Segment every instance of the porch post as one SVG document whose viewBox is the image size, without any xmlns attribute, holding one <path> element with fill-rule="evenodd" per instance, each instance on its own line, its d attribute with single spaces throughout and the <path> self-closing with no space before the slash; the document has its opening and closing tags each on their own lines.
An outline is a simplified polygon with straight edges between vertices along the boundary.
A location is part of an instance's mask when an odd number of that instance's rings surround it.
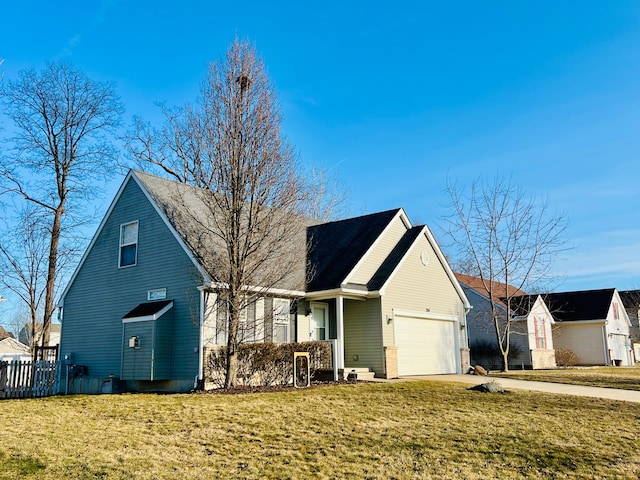
<svg viewBox="0 0 640 480">
<path fill-rule="evenodd" d="M 344 305 L 344 300 L 342 296 L 337 296 L 336 301 L 336 313 L 337 335 L 337 344 L 338 356 L 337 369 L 340 369 L 344 370 L 344 317 L 343 313 Z"/>
</svg>

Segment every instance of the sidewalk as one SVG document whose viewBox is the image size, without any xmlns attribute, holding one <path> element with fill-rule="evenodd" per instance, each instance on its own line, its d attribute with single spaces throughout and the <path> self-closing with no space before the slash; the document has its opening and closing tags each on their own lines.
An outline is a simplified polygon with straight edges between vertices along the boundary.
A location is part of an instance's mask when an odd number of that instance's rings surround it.
<svg viewBox="0 0 640 480">
<path fill-rule="evenodd" d="M 574 385 L 535 381 L 520 380 L 488 376 L 464 375 L 450 374 L 448 375 L 409 376 L 385 381 L 390 382 L 415 381 L 437 381 L 475 385 L 485 383 L 492 380 L 497 382 L 503 389 L 508 390 L 515 389 L 537 391 L 549 393 L 580 396 L 632 402 L 640 403 L 640 391 L 635 391 L 607 388 Z"/>
</svg>

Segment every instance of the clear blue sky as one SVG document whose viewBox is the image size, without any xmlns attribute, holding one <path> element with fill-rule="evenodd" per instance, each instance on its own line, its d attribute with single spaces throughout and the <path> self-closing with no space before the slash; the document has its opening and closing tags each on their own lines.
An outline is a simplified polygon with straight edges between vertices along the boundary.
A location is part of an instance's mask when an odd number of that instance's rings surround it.
<svg viewBox="0 0 640 480">
<path fill-rule="evenodd" d="M 285 118 L 283 129 L 304 160 L 336 173 L 349 191 L 352 215 L 403 206 L 414 223 L 429 223 L 438 238 L 443 238 L 438 226 L 447 200 L 444 190 L 447 175 L 465 184 L 482 174 L 493 176 L 499 171 L 514 178 L 529 191 L 548 198 L 553 208 L 567 213 L 570 221 L 568 240 L 574 248 L 557 261 L 553 271 L 565 277 L 556 289 L 640 288 L 640 167 L 640 1 L 501 1 L 489 2 L 383 1 L 266 2 L 76 0 L 61 2 L 24 0 L 3 3 L 0 21 L 0 57 L 5 57 L 4 74 L 12 79 L 20 69 L 43 66 L 46 61 L 65 58 L 94 78 L 114 81 L 127 109 L 126 122 L 136 113 L 150 119 L 157 114 L 156 100 L 175 105 L 192 101 L 209 62 L 219 59 L 236 36 L 254 42 L 279 93 Z M 110 197 L 97 207 L 106 209 Z"/>
</svg>

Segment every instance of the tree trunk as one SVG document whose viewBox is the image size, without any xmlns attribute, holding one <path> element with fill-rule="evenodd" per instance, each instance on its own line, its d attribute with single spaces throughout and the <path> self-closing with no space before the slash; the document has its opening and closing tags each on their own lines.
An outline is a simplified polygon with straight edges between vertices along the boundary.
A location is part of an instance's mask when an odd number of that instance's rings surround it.
<svg viewBox="0 0 640 480">
<path fill-rule="evenodd" d="M 64 201 L 63 199 L 55 211 L 51 233 L 51 237 L 49 253 L 45 298 L 45 305 L 42 329 L 41 346 L 48 346 L 50 338 L 50 327 L 55 307 L 54 303 L 55 287 L 55 281 L 57 265 L 57 258 L 59 242 L 61 230 L 61 218 L 64 211 Z"/>
<path fill-rule="evenodd" d="M 502 372 L 507 372 L 509 371 L 508 360 L 508 354 L 509 354 L 508 350 L 502 352 Z"/>
</svg>

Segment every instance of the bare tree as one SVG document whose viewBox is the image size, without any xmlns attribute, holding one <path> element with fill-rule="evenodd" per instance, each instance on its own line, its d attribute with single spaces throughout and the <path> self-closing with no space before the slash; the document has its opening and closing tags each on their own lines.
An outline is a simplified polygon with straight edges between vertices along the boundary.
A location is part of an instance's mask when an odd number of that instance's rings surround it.
<svg viewBox="0 0 640 480">
<path fill-rule="evenodd" d="M 60 62 L 50 64 L 39 73 L 33 70 L 23 71 L 15 82 L 5 79 L 0 86 L 0 100 L 4 107 L 4 113 L 13 123 L 13 136 L 4 140 L 7 150 L 0 172 L 0 194 L 11 195 L 20 201 L 38 208 L 47 221 L 47 260 L 42 343 L 47 346 L 49 339 L 49 328 L 54 310 L 55 286 L 61 243 L 89 214 L 82 209 L 81 201 L 94 197 L 99 191 L 98 185 L 112 172 L 115 164 L 115 151 L 109 138 L 119 123 L 123 108 L 111 84 L 92 80 L 68 64 Z"/>
<path fill-rule="evenodd" d="M 225 383 L 226 388 L 236 386 L 238 367 L 238 347 L 242 339 L 240 320 L 243 310 L 270 289 L 294 278 L 304 280 L 306 239 L 304 230 L 309 221 L 301 216 L 322 203 L 309 204 L 317 191 L 313 190 L 300 173 L 297 158 L 291 146 L 280 133 L 281 114 L 274 89 L 253 46 L 236 40 L 221 61 L 211 64 L 196 104 L 175 110 L 163 108 L 166 126 L 158 131 L 138 120 L 136 131 L 129 140 L 129 147 L 142 168 L 158 167 L 167 175 L 180 182 L 197 187 L 182 195 L 183 207 L 173 215 L 189 216 L 188 221 L 196 225 L 206 238 L 189 238 L 194 252 L 207 252 L 198 259 L 216 282 L 219 313 L 217 318 L 225 322 L 227 341 L 227 369 Z M 205 208 L 206 215 L 194 213 Z"/>
<path fill-rule="evenodd" d="M 550 278 L 551 266 L 558 253 L 566 248 L 564 237 L 567 223 L 564 215 L 551 213 L 546 202 L 540 203 L 508 179 L 497 177 L 491 182 L 479 179 L 472 183 L 470 189 L 459 188 L 455 183 L 448 182 L 447 191 L 451 202 L 450 206 L 451 214 L 445 218 L 447 225 L 446 232 L 456 248 L 458 261 L 467 266 L 479 276 L 491 304 L 492 323 L 502 357 L 502 371 L 508 371 L 508 360 L 512 328 L 512 300 L 515 295 L 520 295 L 529 286 Z M 506 315 L 500 315 L 500 305 L 506 307 Z"/>
<path fill-rule="evenodd" d="M 47 254 L 46 232 L 32 214 L 32 211 L 24 213 L 20 223 L 14 226 L 10 234 L 4 236 L 0 242 L 0 269 L 2 273 L 1 284 L 18 296 L 27 308 L 29 321 L 24 327 L 28 329 L 29 339 L 34 339 L 38 328 L 38 320 L 42 313 L 42 307 L 45 290 L 47 268 L 46 264 Z"/>
</svg>

